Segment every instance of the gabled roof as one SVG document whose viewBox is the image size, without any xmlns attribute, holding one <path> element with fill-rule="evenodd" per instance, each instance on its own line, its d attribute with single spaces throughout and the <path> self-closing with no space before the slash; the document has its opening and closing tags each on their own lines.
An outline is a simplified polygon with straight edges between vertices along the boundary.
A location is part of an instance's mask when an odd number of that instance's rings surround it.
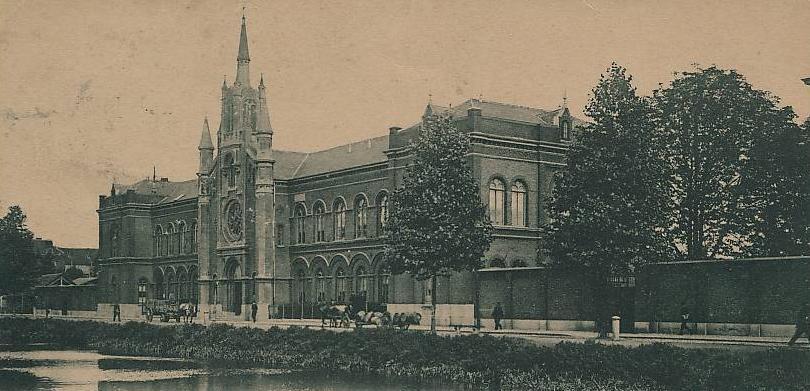
<svg viewBox="0 0 810 391">
<path fill-rule="evenodd" d="M 328 149 L 307 154 L 306 157 L 294 174 L 294 178 L 309 176 L 332 171 L 336 171 L 376 163 L 385 162 L 387 158 L 384 151 L 388 149 L 388 135 L 385 135 Z"/>
</svg>

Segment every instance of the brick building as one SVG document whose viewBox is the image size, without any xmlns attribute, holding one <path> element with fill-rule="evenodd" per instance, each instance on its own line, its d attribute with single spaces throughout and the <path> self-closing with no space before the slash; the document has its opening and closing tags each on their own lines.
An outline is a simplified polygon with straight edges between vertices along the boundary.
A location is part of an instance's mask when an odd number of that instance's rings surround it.
<svg viewBox="0 0 810 391">
<path fill-rule="evenodd" d="M 114 185 L 108 196 L 99 196 L 99 310 L 107 312 L 113 303 L 120 303 L 124 318 L 140 316 L 142 303 L 151 298 L 171 298 L 199 303 L 201 310 L 223 319 L 247 318 L 252 301 L 258 302 L 262 319 L 273 313 L 300 316 L 313 313 L 313 303 L 332 300 L 345 303 L 352 296 L 364 298 L 365 305 L 385 304 L 391 312 L 422 310 L 436 293 L 440 322 L 472 322 L 479 283 L 474 273 L 458 274 L 438 282 L 437 292 L 429 292 L 428 285 L 404 275 L 393 276 L 386 270 L 381 237 L 389 194 L 401 183 L 409 156 L 408 142 L 420 133 L 419 113 L 414 113 L 415 124 L 406 128 L 391 127 L 389 134 L 313 153 L 274 150 L 270 111 L 263 77 L 255 88 L 250 81 L 247 31 L 242 20 L 235 82 L 222 84 L 222 110 L 214 146 L 207 118 L 202 124 L 198 178 L 176 183 L 159 177 L 129 185 Z M 545 218 L 542 203 L 550 191 L 554 171 L 564 166 L 564 155 L 578 121 L 565 107 L 547 110 L 473 99 L 446 108 L 428 102 L 424 115 L 440 111 L 451 113 L 456 127 L 470 135 L 472 144 L 469 161 L 495 226 L 494 240 L 485 260 L 488 267 L 536 268 L 540 261 L 538 230 Z"/>
</svg>

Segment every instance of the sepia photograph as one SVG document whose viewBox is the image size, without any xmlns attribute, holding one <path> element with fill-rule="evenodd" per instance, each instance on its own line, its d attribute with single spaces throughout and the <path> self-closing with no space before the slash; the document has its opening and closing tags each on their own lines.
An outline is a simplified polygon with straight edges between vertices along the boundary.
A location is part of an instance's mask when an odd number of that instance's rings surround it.
<svg viewBox="0 0 810 391">
<path fill-rule="evenodd" d="M 810 0 L 534 0 L 262 0 L 0 0 L 0 390 L 201 391 L 551 390 L 575 391 L 809 390 L 810 381 Z"/>
</svg>

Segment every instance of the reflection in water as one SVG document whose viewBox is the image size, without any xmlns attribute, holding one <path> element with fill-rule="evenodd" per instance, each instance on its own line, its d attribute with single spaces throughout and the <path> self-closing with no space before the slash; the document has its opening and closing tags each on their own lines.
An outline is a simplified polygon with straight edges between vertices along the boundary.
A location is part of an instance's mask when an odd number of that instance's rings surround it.
<svg viewBox="0 0 810 391">
<path fill-rule="evenodd" d="M 98 390 L 102 391 L 121 390 L 156 391 L 261 390 L 295 391 L 314 390 L 344 391 L 353 390 L 365 391 L 378 390 L 448 390 L 448 385 L 430 385 L 415 383 L 392 383 L 369 378 L 338 378 L 310 373 L 292 373 L 285 371 L 256 369 L 252 370 L 206 370 L 189 361 L 165 359 L 130 357 L 110 357 L 91 352 L 69 351 L 26 351 L 22 352 L 0 352 L 0 390 Z"/>
</svg>

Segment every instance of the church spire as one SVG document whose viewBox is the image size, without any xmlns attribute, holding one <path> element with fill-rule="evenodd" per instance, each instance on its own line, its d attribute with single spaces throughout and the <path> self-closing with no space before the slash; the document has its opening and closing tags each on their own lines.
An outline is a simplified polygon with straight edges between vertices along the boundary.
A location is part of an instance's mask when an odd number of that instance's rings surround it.
<svg viewBox="0 0 810 391">
<path fill-rule="evenodd" d="M 200 142 L 198 148 L 200 150 L 212 150 L 214 149 L 211 137 L 210 132 L 207 116 L 206 115 L 204 122 Z"/>
<path fill-rule="evenodd" d="M 243 14 L 242 20 L 240 38 L 237 60 L 237 74 L 235 84 L 237 85 L 250 86 L 249 71 L 249 64 L 250 60 L 248 46 L 248 42 L 246 28 L 246 19 Z"/>
</svg>

